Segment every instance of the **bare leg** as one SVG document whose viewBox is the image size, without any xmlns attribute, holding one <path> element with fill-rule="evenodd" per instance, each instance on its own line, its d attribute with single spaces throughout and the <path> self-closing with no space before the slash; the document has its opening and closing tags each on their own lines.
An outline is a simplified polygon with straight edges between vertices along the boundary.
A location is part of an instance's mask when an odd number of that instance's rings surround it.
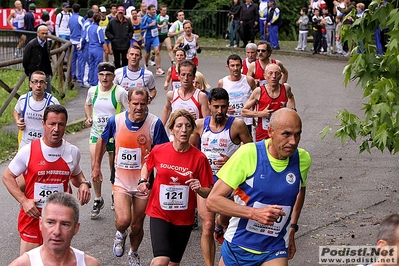
<svg viewBox="0 0 399 266">
<path fill-rule="evenodd" d="M 215 213 L 208 211 L 206 207 L 206 200 L 198 195 L 197 196 L 197 202 L 198 212 L 202 220 L 202 225 L 201 246 L 202 252 L 206 266 L 214 266 L 215 254 L 216 250 L 215 243 L 213 236 L 214 229 L 215 225 L 214 223 L 215 219 Z"/>
<path fill-rule="evenodd" d="M 145 211 L 147 204 L 148 200 L 139 199 L 133 197 L 133 203 L 132 218 L 130 228 L 131 226 L 131 231 L 129 237 L 130 237 L 131 249 L 133 251 L 137 251 L 142 240 L 144 234 L 143 225 L 145 217 Z M 115 205 L 116 207 L 116 202 Z"/>
</svg>

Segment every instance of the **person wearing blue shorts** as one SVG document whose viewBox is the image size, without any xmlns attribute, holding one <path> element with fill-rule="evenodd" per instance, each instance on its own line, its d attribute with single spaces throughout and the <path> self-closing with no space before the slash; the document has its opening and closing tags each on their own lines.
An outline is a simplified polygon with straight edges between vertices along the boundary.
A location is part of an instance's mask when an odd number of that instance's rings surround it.
<svg viewBox="0 0 399 266">
<path fill-rule="evenodd" d="M 148 69 L 148 63 L 150 58 L 151 52 L 151 46 L 154 47 L 156 67 L 157 67 L 156 74 L 159 75 L 163 75 L 165 72 L 161 69 L 160 44 L 158 34 L 158 26 L 156 18 L 156 10 L 154 5 L 149 5 L 147 9 L 147 14 L 142 19 L 141 25 L 141 29 L 144 30 L 145 40 L 145 48 L 146 52 L 145 57 L 145 65 Z"/>
<path fill-rule="evenodd" d="M 296 251 L 294 235 L 298 228 L 297 224 L 304 201 L 306 189 L 306 177 L 311 164 L 311 158 L 308 152 L 298 147 L 302 131 L 302 123 L 300 117 L 294 110 L 287 108 L 281 108 L 272 114 L 268 130 L 270 138 L 241 146 L 222 167 L 217 174 L 219 181 L 215 183 L 206 203 L 208 210 L 232 217 L 224 236 L 219 265 L 237 266 L 241 265 L 252 266 L 287 266 L 289 259 L 293 258 Z M 225 197 L 234 191 L 234 202 Z"/>
</svg>

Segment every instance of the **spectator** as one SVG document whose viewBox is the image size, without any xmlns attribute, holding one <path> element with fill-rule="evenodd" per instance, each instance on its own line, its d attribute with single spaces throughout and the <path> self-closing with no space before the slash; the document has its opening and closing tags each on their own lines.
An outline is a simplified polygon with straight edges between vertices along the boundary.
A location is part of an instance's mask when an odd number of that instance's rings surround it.
<svg viewBox="0 0 399 266">
<path fill-rule="evenodd" d="M 252 0 L 246 0 L 246 3 L 245 3 L 241 5 L 240 22 L 241 26 L 240 33 L 242 33 L 242 37 L 240 34 L 240 38 L 243 40 L 244 45 L 240 48 L 245 48 L 248 43 L 249 42 L 250 42 L 254 43 L 255 33 L 255 27 L 257 26 L 258 22 L 258 10 L 257 5 L 253 4 Z"/>
<path fill-rule="evenodd" d="M 105 32 L 106 28 L 109 23 L 109 22 L 111 19 L 108 15 L 107 17 L 106 9 L 103 5 L 99 8 L 101 19 L 99 23 L 99 25 L 103 30 L 105 34 Z M 109 62 L 109 55 L 112 55 L 112 47 L 111 43 L 105 35 L 104 57 L 104 61 L 107 62 Z"/>
<path fill-rule="evenodd" d="M 72 16 L 69 20 L 68 24 L 70 31 L 70 40 L 74 48 L 72 55 L 72 77 L 74 81 L 78 81 L 83 82 L 83 69 L 85 68 L 79 67 L 84 64 L 82 56 L 82 52 L 79 48 L 82 30 L 83 29 L 84 21 L 83 17 L 79 15 L 80 9 L 80 4 L 73 4 L 72 8 L 73 12 Z M 78 67 L 78 72 L 77 70 Z"/>
<path fill-rule="evenodd" d="M 314 9 L 314 14 L 312 18 L 313 36 L 313 54 L 316 54 L 320 52 L 321 48 L 321 40 L 322 34 L 321 30 L 322 26 L 322 17 L 320 14 L 320 13 L 319 9 Z"/>
<path fill-rule="evenodd" d="M 89 80 L 88 82 L 89 76 L 89 50 L 88 39 L 87 30 L 90 25 L 92 25 L 94 12 L 92 9 L 89 9 L 87 13 L 85 22 L 84 23 L 82 31 L 80 44 L 80 48 L 82 51 L 82 61 L 81 68 L 79 68 L 79 71 L 81 71 L 83 75 L 83 79 L 81 85 L 84 88 L 89 88 Z"/>
<path fill-rule="evenodd" d="M 259 29 L 262 41 L 269 41 L 269 34 L 267 25 L 267 21 L 268 7 L 268 1 L 270 0 L 260 0 L 259 7 Z"/>
<path fill-rule="evenodd" d="M 240 20 L 241 6 L 239 0 L 232 0 L 232 6 L 228 14 L 230 21 L 229 33 L 230 43 L 225 47 L 239 47 L 240 37 L 238 33 L 238 28 L 240 24 Z M 236 42 L 236 44 L 234 44 L 234 39 Z"/>
<path fill-rule="evenodd" d="M 37 27 L 40 23 L 40 18 L 38 14 L 36 12 L 36 5 L 33 3 L 32 2 L 29 6 L 29 12 L 25 14 L 24 18 L 24 22 L 25 30 L 28 31 L 36 32 L 37 31 Z M 28 43 L 33 39 L 36 37 L 32 34 L 28 34 L 26 40 L 27 44 Z"/>
<path fill-rule="evenodd" d="M 338 55 L 343 55 L 343 47 L 342 45 L 340 35 L 341 37 L 342 21 L 342 17 L 340 16 L 336 16 L 335 20 L 336 22 L 335 39 L 336 51 Z"/>
<path fill-rule="evenodd" d="M 323 37 L 323 48 L 324 52 L 328 52 L 326 53 L 331 55 L 334 49 L 335 31 L 335 22 L 333 16 L 329 11 L 327 6 L 325 6 L 322 11 L 323 12 L 322 17 L 323 15 L 322 23 L 325 28 L 326 34 L 325 32 L 325 37 Z"/>
<path fill-rule="evenodd" d="M 301 8 L 300 15 L 301 15 L 299 19 L 295 22 L 299 25 L 299 33 L 298 44 L 295 50 L 300 51 L 306 51 L 307 42 L 309 18 L 307 15 L 307 9 L 305 8 Z"/>
<path fill-rule="evenodd" d="M 114 59 L 114 63 L 116 68 L 120 68 L 121 66 L 125 66 L 128 64 L 127 56 L 127 52 L 130 46 L 130 40 L 133 35 L 133 28 L 130 20 L 124 17 L 125 10 L 123 6 L 119 6 L 117 9 L 117 14 L 116 18 L 111 20 L 108 24 L 105 33 L 106 37 L 111 41 L 113 51 Z"/>
<path fill-rule="evenodd" d="M 63 39 L 68 40 L 70 39 L 70 35 L 69 20 L 71 16 L 71 14 L 69 11 L 69 5 L 67 2 L 63 2 L 65 3 L 62 3 L 62 11 L 56 15 L 56 36 L 57 36 Z"/>
<path fill-rule="evenodd" d="M 47 39 L 48 33 L 48 28 L 43 25 L 38 27 L 37 32 L 37 37 L 29 42 L 26 46 L 24 50 L 23 62 L 22 62 L 24 69 L 25 73 L 29 78 L 32 73 L 38 70 L 43 71 L 46 75 L 46 79 L 47 85 L 46 92 L 50 93 L 52 92 L 51 79 L 52 73 L 50 51 L 50 44 Z"/>
<path fill-rule="evenodd" d="M 267 19 L 266 21 L 269 32 L 269 41 L 272 46 L 273 51 L 274 50 L 279 50 L 280 48 L 278 38 L 278 34 L 279 26 L 281 25 L 282 21 L 281 19 L 280 8 L 276 5 L 275 0 L 268 0 L 268 4 Z"/>
<path fill-rule="evenodd" d="M 134 8 L 135 4 L 135 0 L 122 0 L 122 5 L 126 11 L 129 7 L 133 6 Z"/>
<path fill-rule="evenodd" d="M 99 13 L 95 13 L 93 16 L 93 24 L 88 27 L 87 31 L 89 51 L 89 66 L 90 70 L 89 75 L 89 82 L 91 86 L 98 86 L 98 70 L 97 66 L 103 61 L 103 57 L 105 45 L 104 33 L 102 29 L 99 25 L 99 21 L 102 19 Z"/>
</svg>

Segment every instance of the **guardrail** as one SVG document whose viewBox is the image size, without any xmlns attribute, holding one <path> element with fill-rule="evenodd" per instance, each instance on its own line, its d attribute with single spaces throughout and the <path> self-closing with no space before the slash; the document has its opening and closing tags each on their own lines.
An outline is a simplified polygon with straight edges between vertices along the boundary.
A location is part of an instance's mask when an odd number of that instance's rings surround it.
<svg viewBox="0 0 399 266">
<path fill-rule="evenodd" d="M 58 80 L 57 89 L 61 98 L 65 97 L 66 92 L 68 87 L 71 86 L 71 56 L 73 51 L 73 47 L 71 42 L 58 37 L 57 36 L 49 35 L 49 37 L 52 41 L 52 46 L 50 54 L 52 58 L 52 66 L 53 74 L 52 79 L 57 76 Z M 24 31 L 20 31 L 0 30 L 0 68 L 10 68 L 23 70 L 22 61 L 23 47 L 21 50 L 21 57 L 15 56 L 15 49 L 19 39 L 20 34 L 26 35 L 26 41 L 30 40 L 36 37 L 36 32 Z M 0 116 L 1 116 L 10 103 L 13 97 L 18 98 L 19 97 L 17 93 L 26 77 L 25 72 L 15 85 L 6 84 L 4 81 L 0 80 L 0 86 L 10 93 L 8 97 L 0 109 Z M 67 53 L 68 55 L 66 66 L 66 74 L 64 70 L 64 59 Z"/>
</svg>

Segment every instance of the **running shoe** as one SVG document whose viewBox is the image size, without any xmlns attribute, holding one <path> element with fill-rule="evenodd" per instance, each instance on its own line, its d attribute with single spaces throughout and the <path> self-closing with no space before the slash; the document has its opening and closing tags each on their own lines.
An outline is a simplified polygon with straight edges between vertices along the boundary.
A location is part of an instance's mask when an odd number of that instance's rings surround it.
<svg viewBox="0 0 399 266">
<path fill-rule="evenodd" d="M 156 73 L 158 75 L 163 75 L 166 73 L 160 68 L 161 67 L 157 68 Z"/>
<path fill-rule="evenodd" d="M 224 240 L 224 232 L 223 228 L 221 228 L 215 227 L 214 232 L 214 237 L 216 241 L 220 244 L 223 244 Z"/>
<path fill-rule="evenodd" d="M 127 233 L 122 234 L 118 231 L 117 231 L 114 239 L 113 250 L 115 256 L 118 257 L 122 257 L 124 253 L 125 249 L 125 244 L 127 236 Z"/>
<path fill-rule="evenodd" d="M 140 259 L 139 255 L 135 252 L 134 253 L 130 250 L 128 254 L 128 256 L 129 266 L 141 266 Z"/>
<path fill-rule="evenodd" d="M 98 198 L 100 199 L 95 199 L 94 202 L 93 207 L 91 213 L 91 219 L 97 219 L 99 217 L 100 211 L 100 210 L 104 208 L 104 201 L 102 197 Z"/>
<path fill-rule="evenodd" d="M 156 66 L 156 63 L 152 60 L 150 60 L 149 63 L 150 66 Z"/>
</svg>

